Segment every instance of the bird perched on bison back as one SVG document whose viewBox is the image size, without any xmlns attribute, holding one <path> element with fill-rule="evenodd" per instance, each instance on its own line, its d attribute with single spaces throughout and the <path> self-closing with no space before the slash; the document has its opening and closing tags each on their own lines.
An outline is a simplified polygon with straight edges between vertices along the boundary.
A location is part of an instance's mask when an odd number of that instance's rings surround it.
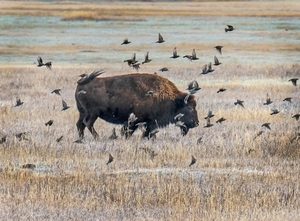
<svg viewBox="0 0 300 221">
<path fill-rule="evenodd" d="M 98 135 L 93 126 L 98 117 L 108 122 L 115 124 L 126 125 L 130 114 L 133 112 L 137 119 L 131 127 L 132 133 L 138 128 L 137 124 L 145 121 L 146 127 L 143 137 L 149 137 L 150 132 L 160 127 L 164 127 L 171 123 L 176 123 L 173 117 L 180 113 L 185 115 L 180 119 L 186 127 L 186 132 L 195 127 L 199 124 L 196 108 L 196 102 L 193 95 L 190 95 L 186 102 L 184 100 L 188 93 L 181 92 L 171 81 L 158 75 L 142 73 L 143 74 L 131 74 L 108 77 L 96 78 L 88 84 L 78 84 L 75 93 L 76 102 L 79 113 L 79 118 L 77 124 L 78 133 L 80 138 L 83 138 L 86 126 L 96 139 Z M 82 90 L 87 92 L 83 96 L 77 93 Z M 150 91 L 156 91 L 150 96 L 144 96 Z"/>
<path fill-rule="evenodd" d="M 104 73 L 104 71 L 102 70 L 97 70 L 99 71 L 94 71 L 91 73 L 87 75 L 88 74 L 84 74 L 80 75 L 81 77 L 82 78 L 78 80 L 77 83 L 79 85 L 87 84 L 88 83 L 95 79 L 96 77 Z"/>
</svg>

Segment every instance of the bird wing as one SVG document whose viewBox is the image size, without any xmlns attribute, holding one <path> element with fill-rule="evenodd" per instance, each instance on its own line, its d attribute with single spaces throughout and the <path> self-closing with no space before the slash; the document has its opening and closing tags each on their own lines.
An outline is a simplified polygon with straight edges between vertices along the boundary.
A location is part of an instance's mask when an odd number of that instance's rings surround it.
<svg viewBox="0 0 300 221">
<path fill-rule="evenodd" d="M 233 26 L 231 25 L 227 25 L 228 28 L 233 29 Z"/>
<path fill-rule="evenodd" d="M 159 32 L 158 39 L 159 41 L 163 41 L 163 38 L 161 34 Z"/>
<path fill-rule="evenodd" d="M 39 55 L 37 59 L 39 65 L 42 65 L 43 63 L 43 61 L 41 57 Z"/>
<path fill-rule="evenodd" d="M 195 58 L 196 58 L 196 53 L 194 48 L 192 52 L 192 57 Z"/>
</svg>

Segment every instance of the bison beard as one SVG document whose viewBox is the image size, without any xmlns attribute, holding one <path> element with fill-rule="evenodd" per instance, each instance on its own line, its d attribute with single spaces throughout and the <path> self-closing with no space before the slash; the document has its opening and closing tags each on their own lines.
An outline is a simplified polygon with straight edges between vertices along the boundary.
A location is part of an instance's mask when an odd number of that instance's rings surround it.
<svg viewBox="0 0 300 221">
<path fill-rule="evenodd" d="M 146 129 L 142 135 L 148 138 L 151 131 L 158 127 L 163 127 L 171 123 L 175 123 L 174 116 L 182 112 L 183 116 L 180 120 L 184 123 L 185 127 L 181 129 L 183 134 L 187 133 L 189 129 L 198 126 L 198 119 L 196 109 L 196 103 L 193 96 L 189 97 L 187 103 L 183 102 L 188 93 L 180 92 L 174 84 L 165 78 L 151 74 L 130 74 L 110 77 L 96 78 L 86 84 L 78 85 L 75 94 L 76 101 L 79 112 L 79 119 L 77 123 L 77 127 L 80 139 L 84 138 L 84 130 L 86 126 L 96 139 L 98 135 L 93 126 L 98 117 L 110 123 L 128 125 L 128 117 L 133 112 L 137 118 L 134 125 L 130 125 L 130 136 L 137 128 L 136 124 L 142 122 L 146 122 Z M 149 91 L 153 92 L 149 95 Z"/>
</svg>

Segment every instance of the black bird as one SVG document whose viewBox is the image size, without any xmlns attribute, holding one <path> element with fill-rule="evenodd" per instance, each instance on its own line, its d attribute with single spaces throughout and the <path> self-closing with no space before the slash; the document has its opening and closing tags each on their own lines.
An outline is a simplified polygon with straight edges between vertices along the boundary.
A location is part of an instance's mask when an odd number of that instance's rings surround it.
<svg viewBox="0 0 300 221">
<path fill-rule="evenodd" d="M 276 109 L 272 109 L 272 111 L 270 115 L 275 115 L 279 113 L 280 112 Z"/>
<path fill-rule="evenodd" d="M 216 121 L 216 123 L 220 123 L 220 124 L 226 120 L 226 119 L 222 117 Z"/>
<path fill-rule="evenodd" d="M 187 58 L 192 61 L 192 60 L 196 60 L 200 59 L 196 56 L 196 52 L 194 48 L 192 51 L 192 55 L 186 55 L 182 58 Z"/>
<path fill-rule="evenodd" d="M 225 92 L 227 90 L 225 88 L 221 88 L 216 92 L 218 93 Z"/>
<path fill-rule="evenodd" d="M 239 105 L 243 107 L 244 109 L 244 104 L 243 106 L 244 101 L 237 99 L 237 101 L 233 103 L 235 104 L 233 105 Z"/>
<path fill-rule="evenodd" d="M 196 159 L 192 154 L 191 163 L 189 164 L 189 168 L 190 167 L 195 164 L 197 160 Z"/>
<path fill-rule="evenodd" d="M 66 110 L 70 108 L 70 106 L 68 106 L 66 102 L 62 99 L 62 110 L 60 111 L 62 111 Z"/>
<path fill-rule="evenodd" d="M 212 63 L 210 62 L 207 67 L 207 73 L 213 72 L 215 70 L 213 69 L 212 68 Z"/>
<path fill-rule="evenodd" d="M 161 43 L 165 42 L 161 34 L 159 32 L 158 37 L 158 41 L 155 42 L 157 43 Z"/>
<path fill-rule="evenodd" d="M 27 169 L 35 169 L 36 167 L 36 165 L 30 163 L 22 165 L 22 167 L 20 168 Z"/>
<path fill-rule="evenodd" d="M 208 68 L 206 63 L 202 68 L 202 70 L 201 74 L 205 75 L 206 74 L 208 73 Z"/>
<path fill-rule="evenodd" d="M 190 82 L 187 89 L 188 90 L 190 94 L 194 94 L 199 90 L 201 89 L 199 86 L 197 81 L 195 80 L 191 82 Z"/>
<path fill-rule="evenodd" d="M 124 39 L 121 45 L 128 44 L 132 43 L 126 38 L 127 39 Z"/>
<path fill-rule="evenodd" d="M 162 67 L 164 68 L 159 69 L 159 71 L 164 72 L 168 71 L 170 70 L 166 67 Z"/>
<path fill-rule="evenodd" d="M 298 78 L 293 78 L 288 81 L 291 81 L 294 86 L 298 86 L 297 85 Z"/>
<path fill-rule="evenodd" d="M 203 119 L 208 119 L 214 117 L 216 115 L 212 114 L 212 111 L 210 110 L 209 109 L 207 116 Z"/>
<path fill-rule="evenodd" d="M 106 164 L 107 165 L 113 162 L 114 158 L 109 152 L 109 158 Z"/>
<path fill-rule="evenodd" d="M 254 140 L 258 137 L 262 135 L 264 131 L 259 131 L 256 135 L 253 140 Z"/>
<path fill-rule="evenodd" d="M 132 66 L 130 65 L 137 63 L 136 57 L 136 53 L 134 53 L 132 57 L 132 58 L 125 60 L 123 61 L 126 62 L 128 63 L 128 66 Z"/>
<path fill-rule="evenodd" d="M 210 123 L 210 118 L 207 118 L 207 122 L 205 126 L 204 127 L 204 128 L 208 128 L 213 126 L 214 125 Z"/>
<path fill-rule="evenodd" d="M 179 57 L 180 57 L 177 53 L 177 51 L 176 46 L 173 50 L 173 54 L 172 57 L 169 58 L 174 58 L 175 59 Z"/>
<path fill-rule="evenodd" d="M 17 98 L 16 101 L 15 107 L 23 105 L 24 101 L 23 103 L 20 98 Z"/>
<path fill-rule="evenodd" d="M 236 29 L 231 25 L 227 25 L 227 28 L 225 28 L 225 32 L 230 32 Z"/>
<path fill-rule="evenodd" d="M 55 140 L 57 141 L 55 142 L 59 143 L 63 138 L 63 136 L 61 136 Z"/>
<path fill-rule="evenodd" d="M 264 105 L 268 105 L 274 102 L 270 99 L 270 98 L 268 94 L 267 95 L 266 102 L 262 104 Z"/>
<path fill-rule="evenodd" d="M 148 51 L 145 56 L 145 60 L 141 63 L 143 64 L 148 63 L 152 61 L 153 60 L 149 59 L 149 51 Z"/>
<path fill-rule="evenodd" d="M 296 114 L 291 117 L 294 118 L 298 121 L 300 117 L 300 114 Z"/>
<path fill-rule="evenodd" d="M 50 93 L 54 93 L 58 95 L 62 95 L 60 94 L 61 90 L 62 89 L 56 89 L 54 90 Z"/>
<path fill-rule="evenodd" d="M 215 49 L 221 54 L 222 54 L 222 50 L 223 46 L 215 46 Z"/>
<path fill-rule="evenodd" d="M 261 127 L 265 127 L 270 130 L 271 130 L 270 125 L 270 123 L 265 123 L 261 125 Z"/>
<path fill-rule="evenodd" d="M 5 136 L 1 137 L 0 142 L 0 144 L 2 144 L 6 142 L 7 138 L 6 134 Z"/>
<path fill-rule="evenodd" d="M 93 73 L 87 74 L 83 74 L 79 75 L 81 76 L 81 80 L 80 78 L 77 82 L 78 85 L 82 85 L 86 84 L 90 82 L 100 75 L 104 73 L 104 71 L 102 70 L 99 70 L 95 71 L 91 72 Z"/>
<path fill-rule="evenodd" d="M 45 123 L 45 126 L 51 126 L 52 125 L 54 121 L 53 120 L 49 120 L 49 121 Z"/>
<path fill-rule="evenodd" d="M 112 133 L 109 137 L 109 139 L 113 140 L 116 139 L 117 139 L 116 130 L 117 129 L 113 128 Z"/>
<path fill-rule="evenodd" d="M 291 103 L 292 102 L 292 98 L 290 97 L 285 98 L 283 101 L 286 101 Z"/>
<path fill-rule="evenodd" d="M 43 63 L 43 61 L 41 57 L 39 56 L 38 55 L 37 62 L 38 62 L 37 66 L 40 67 L 45 66 L 49 69 L 51 69 L 52 65 L 52 63 L 51 62 Z"/>
<path fill-rule="evenodd" d="M 131 65 L 133 69 L 135 69 L 137 72 L 140 68 L 140 63 L 135 63 Z"/>
<path fill-rule="evenodd" d="M 219 65 L 223 63 L 220 63 L 217 57 L 215 55 L 214 58 L 214 65 L 217 66 Z"/>
</svg>

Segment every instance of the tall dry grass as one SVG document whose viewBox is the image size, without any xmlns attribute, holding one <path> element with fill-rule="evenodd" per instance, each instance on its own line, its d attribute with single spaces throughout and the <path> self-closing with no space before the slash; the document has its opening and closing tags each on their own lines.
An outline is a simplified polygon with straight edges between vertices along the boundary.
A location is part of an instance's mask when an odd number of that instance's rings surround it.
<svg viewBox="0 0 300 221">
<path fill-rule="evenodd" d="M 161 74 L 173 81 L 181 90 L 185 89 L 188 82 L 194 79 L 198 80 L 202 89 L 196 95 L 200 126 L 190 131 L 187 136 L 181 138 L 179 129 L 173 125 L 160 129 L 156 140 L 142 140 L 140 131 L 128 140 L 120 137 L 119 127 L 98 119 L 96 127 L 101 139 L 94 141 L 87 130 L 84 144 L 73 143 L 77 138 L 75 124 L 78 116 L 74 99 L 74 91 L 79 74 L 93 70 L 85 67 L 72 68 L 56 67 L 52 71 L 31 67 L 22 67 L 18 68 L 0 67 L 0 101 L 0 136 L 7 135 L 7 141 L 0 145 L 0 220 L 7 220 L 82 220 L 200 220 L 299 220 L 300 170 L 300 140 L 290 141 L 300 131 L 299 122 L 290 117 L 300 110 L 300 88 L 292 86 L 288 79 L 299 76 L 300 70 L 298 65 L 275 66 L 223 65 L 210 75 L 200 77 L 198 69 L 175 68 L 171 72 Z M 61 98 L 49 93 L 56 88 L 62 88 L 62 96 L 72 107 L 68 110 L 61 113 Z M 203 127 L 205 123 L 204 117 L 210 109 L 215 115 L 213 122 L 214 126 L 208 129 Z M 264 122 L 270 122 L 272 131 L 265 130 L 263 135 L 254 140 L 255 136 Z M 129 72 L 125 67 L 118 71 L 108 68 L 105 76 Z M 270 107 L 262 105 L 268 92 L 274 102 Z M 245 100 L 245 109 L 233 106 L 236 98 Z M 21 107 L 13 107 L 16 96 L 25 101 Z M 31 163 L 37 165 L 34 170 L 22 169 L 22 164 Z M 109 139 L 113 127 L 117 128 L 118 140 Z M 19 141 L 14 135 L 21 132 L 27 132 L 25 140 Z M 270 110 L 274 106 L 282 112 L 276 116 L 270 116 Z M 116 158 L 110 165 L 106 165 L 109 152 Z M 191 154 L 197 158 L 197 163 L 189 168 Z M 214 122 L 220 117 L 228 119 L 221 126 Z M 50 119 L 54 119 L 54 124 L 48 128 L 43 124 Z M 286 97 L 294 97 L 291 104 L 281 102 Z M 220 95 L 215 92 L 222 86 L 228 90 Z M 57 143 L 56 138 L 64 136 L 61 142 Z M 157 153 L 156 157 L 151 157 L 150 151 Z M 202 142 L 196 142 L 202 136 Z"/>
</svg>

